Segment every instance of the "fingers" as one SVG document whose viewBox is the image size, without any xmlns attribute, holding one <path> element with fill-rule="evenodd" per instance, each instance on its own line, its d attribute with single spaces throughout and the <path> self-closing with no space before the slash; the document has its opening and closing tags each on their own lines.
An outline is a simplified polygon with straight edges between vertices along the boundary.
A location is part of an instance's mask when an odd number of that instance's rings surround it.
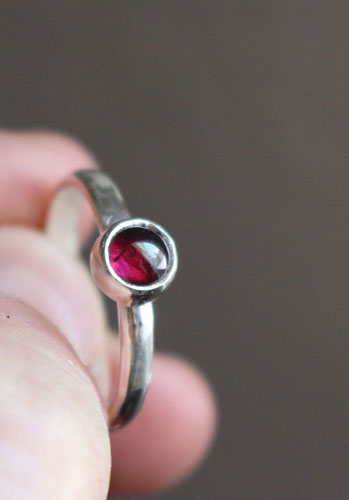
<svg viewBox="0 0 349 500">
<path fill-rule="evenodd" d="M 110 453 L 108 432 L 103 412 L 95 388 L 86 372 L 68 344 L 51 323 L 38 313 L 18 301 L 0 296 L 0 495 L 2 500 L 19 500 L 34 498 L 38 500 L 75 500 L 80 497 L 89 500 L 106 499 L 110 470 Z"/>
<path fill-rule="evenodd" d="M 77 169 L 95 167 L 97 162 L 88 151 L 75 140 L 61 134 L 38 131 L 28 131 L 14 132 L 0 131 L 0 223 L 19 224 L 41 227 L 43 223 L 48 201 L 59 181 L 69 173 Z"/>
<path fill-rule="evenodd" d="M 81 361 L 93 372 L 102 393 L 108 394 L 108 367 L 103 362 L 105 349 L 104 320 L 101 302 L 88 274 L 79 263 L 65 256 L 41 234 L 29 229 L 4 227 L 0 231 L 0 291 L 21 301 L 5 298 L 0 299 L 0 495 L 3 500 L 19 500 L 24 498 L 68 500 L 78 498 L 99 499 L 106 498 L 110 475 L 110 445 L 105 415 L 95 386 Z M 76 142 L 63 136 L 36 132 L 12 133 L 0 132 L 0 223 L 42 225 L 47 202 L 58 181 L 73 169 L 94 165 L 91 156 Z M 58 333 L 58 327 L 65 337 Z"/>
<path fill-rule="evenodd" d="M 95 287 L 85 266 L 77 259 L 69 258 L 40 232 L 31 228 L 9 227 L 0 227 L 0 292 L 17 299 L 31 306 L 44 315 L 56 326 L 69 342 L 82 362 L 92 372 L 104 397 L 109 393 L 109 364 L 105 354 L 107 340 L 104 310 L 100 294 Z"/>
<path fill-rule="evenodd" d="M 144 408 L 139 416 L 130 426 L 112 435 L 113 455 L 114 459 L 112 485 L 114 491 L 133 493 L 149 492 L 167 487 L 184 477 L 198 464 L 208 447 L 214 431 L 215 417 L 213 397 L 207 384 L 197 372 L 187 364 L 174 358 L 160 356 L 155 359 L 152 382 Z M 35 336 L 33 349 L 45 344 L 45 336 L 52 337 L 53 324 L 58 328 L 73 347 L 81 361 L 90 368 L 104 397 L 109 391 L 108 363 L 104 353 L 107 348 L 103 315 L 100 299 L 86 271 L 79 262 L 68 259 L 40 233 L 31 229 L 3 227 L 0 232 L 0 291 L 20 300 L 16 305 L 16 314 L 22 318 L 26 308 L 22 302 L 28 303 L 51 321 L 45 331 L 41 326 L 40 336 Z M 42 401 L 38 404 L 43 405 L 47 395 L 37 383 L 41 380 L 47 391 L 46 378 L 47 363 L 39 357 L 31 355 L 24 360 L 22 351 L 27 349 L 25 340 L 30 340 L 36 331 L 38 325 L 30 319 L 33 332 L 21 336 L 21 329 L 2 332 L 0 323 L 0 342 L 11 336 L 17 343 L 9 345 L 13 351 L 18 350 L 18 356 L 13 352 L 5 351 L 4 357 L 10 357 L 14 372 L 8 380 L 7 365 L 2 363 L 0 392 L 7 392 L 6 386 L 12 387 L 12 400 L 3 403 L 11 413 L 29 414 L 36 409 L 31 407 L 32 392 L 36 390 Z M 5 421 L 0 421 L 0 444 L 2 427 L 6 428 L 5 434 L 12 434 L 18 437 L 17 448 L 29 446 L 26 435 L 28 428 L 26 421 L 4 417 Z M 53 443 L 56 430 L 52 414 L 40 439 Z M 47 404 L 56 411 L 56 405 L 62 404 L 58 399 L 55 404 L 56 392 L 52 390 Z M 66 423 L 62 420 L 60 433 L 76 433 L 73 423 L 68 421 L 69 432 L 65 428 Z M 74 406 L 77 397 L 73 390 L 65 388 L 68 406 L 70 397 Z M 20 378 L 35 379 L 34 388 L 23 384 Z M 5 476 L 11 466 L 0 456 Z M 77 377 L 73 372 L 65 372 L 66 377 L 62 383 L 69 385 L 69 377 Z M 100 405 L 95 391 L 90 405 Z M 44 459 L 44 453 L 48 453 L 45 443 L 41 443 L 43 453 L 37 460 Z M 60 360 L 68 353 L 67 364 L 72 356 L 71 351 L 65 350 Z M 12 314 L 7 307 L 0 318 Z M 17 405 L 17 396 L 24 406 L 19 409 Z M 54 347 L 58 345 L 60 336 L 56 334 Z M 79 457 L 85 462 L 84 449 Z M 9 328 L 9 323 L 5 322 L 2 327 Z M 111 350 L 116 353 L 116 347 L 112 346 Z M 78 437 L 71 435 L 73 442 Z M 74 419 L 75 412 L 69 418 Z"/>
<path fill-rule="evenodd" d="M 0 292 L 20 300 L 0 299 L 0 408 L 7 409 L 0 416 L 0 497 L 5 500 L 23 499 L 26 491 L 38 500 L 49 498 L 69 500 L 74 498 L 105 499 L 109 469 L 109 451 L 103 410 L 89 374 L 93 373 L 102 394 L 107 395 L 109 391 L 106 331 L 100 299 L 87 273 L 76 260 L 68 259 L 42 235 L 33 230 L 7 227 L 0 230 Z M 112 435 L 113 463 L 112 490 L 125 493 L 138 493 L 154 491 L 167 487 L 186 476 L 201 460 L 212 439 L 215 425 L 215 407 L 211 391 L 205 381 L 190 365 L 170 357 L 160 357 L 155 360 L 152 384 L 144 407 L 139 417 L 126 428 Z M 41 227 L 48 201 L 59 180 L 72 170 L 94 166 L 95 162 L 82 146 L 67 137 L 42 132 L 0 133 L 0 223 L 21 224 Z M 67 345 L 58 330 L 66 337 Z"/>
<path fill-rule="evenodd" d="M 144 494 L 164 489 L 179 481 L 189 474 L 203 458 L 213 438 L 216 422 L 216 413 L 215 404 L 211 389 L 203 377 L 190 364 L 171 356 L 159 355 L 154 359 L 153 376 L 147 398 L 139 416 L 125 428 L 111 434 L 112 454 L 112 468 L 111 491 L 118 493 Z"/>
<path fill-rule="evenodd" d="M 68 256 L 47 239 L 44 234 L 30 228 L 12 227 L 5 226 L 0 229 L 0 290 L 27 303 L 48 317 L 63 332 L 85 364 L 92 364 L 95 358 L 99 340 L 105 327 L 101 300 L 86 268 L 79 261 Z"/>
</svg>

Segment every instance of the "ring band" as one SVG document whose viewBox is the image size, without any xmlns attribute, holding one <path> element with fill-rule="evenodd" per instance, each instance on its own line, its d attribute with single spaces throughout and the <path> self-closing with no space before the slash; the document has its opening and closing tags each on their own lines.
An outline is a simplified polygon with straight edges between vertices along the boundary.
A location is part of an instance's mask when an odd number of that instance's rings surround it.
<svg viewBox="0 0 349 500">
<path fill-rule="evenodd" d="M 119 356 L 118 372 L 113 391 L 113 397 L 108 412 L 110 429 L 119 427 L 130 421 L 140 411 L 150 382 L 153 351 L 153 301 L 173 280 L 177 267 L 177 254 L 174 241 L 161 226 L 146 219 L 131 217 L 119 189 L 108 176 L 99 171 L 89 170 L 80 170 L 75 172 L 60 184 L 50 203 L 46 223 L 46 234 L 69 254 L 76 255 L 80 252 L 79 237 L 79 226 L 82 201 L 86 199 L 93 211 L 100 234 L 92 248 L 90 256 L 90 267 L 96 283 L 103 292 L 117 303 L 118 316 Z"/>
</svg>

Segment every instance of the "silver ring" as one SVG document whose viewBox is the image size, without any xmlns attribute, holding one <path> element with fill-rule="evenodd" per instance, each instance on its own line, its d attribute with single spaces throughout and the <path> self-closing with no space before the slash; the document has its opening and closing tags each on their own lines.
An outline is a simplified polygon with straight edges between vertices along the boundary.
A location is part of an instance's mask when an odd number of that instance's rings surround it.
<svg viewBox="0 0 349 500">
<path fill-rule="evenodd" d="M 90 266 L 92 274 L 99 288 L 109 297 L 117 302 L 119 345 L 119 361 L 117 379 L 114 385 L 113 397 L 108 412 L 110 428 L 116 428 L 127 423 L 138 413 L 143 403 L 150 382 L 153 351 L 153 301 L 173 280 L 177 267 L 177 255 L 175 243 L 168 233 L 158 224 L 142 218 L 131 218 L 120 191 L 108 176 L 99 171 L 87 170 L 78 170 L 60 184 L 50 203 L 46 223 L 46 231 L 49 237 L 70 254 L 75 255 L 80 252 L 79 235 L 79 223 L 81 212 L 81 203 L 85 198 L 92 208 L 100 234 L 92 248 L 90 256 Z"/>
</svg>

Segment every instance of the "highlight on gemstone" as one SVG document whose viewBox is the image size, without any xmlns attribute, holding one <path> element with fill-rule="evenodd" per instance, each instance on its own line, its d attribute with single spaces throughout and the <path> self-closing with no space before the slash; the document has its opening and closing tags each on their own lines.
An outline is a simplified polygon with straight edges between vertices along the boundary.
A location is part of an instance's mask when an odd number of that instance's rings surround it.
<svg viewBox="0 0 349 500">
<path fill-rule="evenodd" d="M 133 285 L 149 285 L 159 280 L 167 270 L 168 264 L 168 254 L 166 246 L 160 236 L 156 233 L 148 229 L 140 227 L 131 227 L 123 230 L 116 234 L 112 239 L 109 246 L 109 258 L 111 266 L 115 273 L 125 281 Z"/>
</svg>

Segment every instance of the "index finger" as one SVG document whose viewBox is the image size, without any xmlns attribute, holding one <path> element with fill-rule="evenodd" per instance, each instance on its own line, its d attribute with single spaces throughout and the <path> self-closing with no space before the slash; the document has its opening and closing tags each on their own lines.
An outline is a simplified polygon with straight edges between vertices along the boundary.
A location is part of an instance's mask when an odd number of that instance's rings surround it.
<svg viewBox="0 0 349 500">
<path fill-rule="evenodd" d="M 82 168 L 96 168 L 97 163 L 92 154 L 81 144 L 76 140 L 62 134 L 39 131 L 20 131 L 16 132 L 0 130 L 0 224 L 28 225 L 42 228 L 48 202 L 55 188 L 61 179 L 74 170 Z"/>
</svg>

